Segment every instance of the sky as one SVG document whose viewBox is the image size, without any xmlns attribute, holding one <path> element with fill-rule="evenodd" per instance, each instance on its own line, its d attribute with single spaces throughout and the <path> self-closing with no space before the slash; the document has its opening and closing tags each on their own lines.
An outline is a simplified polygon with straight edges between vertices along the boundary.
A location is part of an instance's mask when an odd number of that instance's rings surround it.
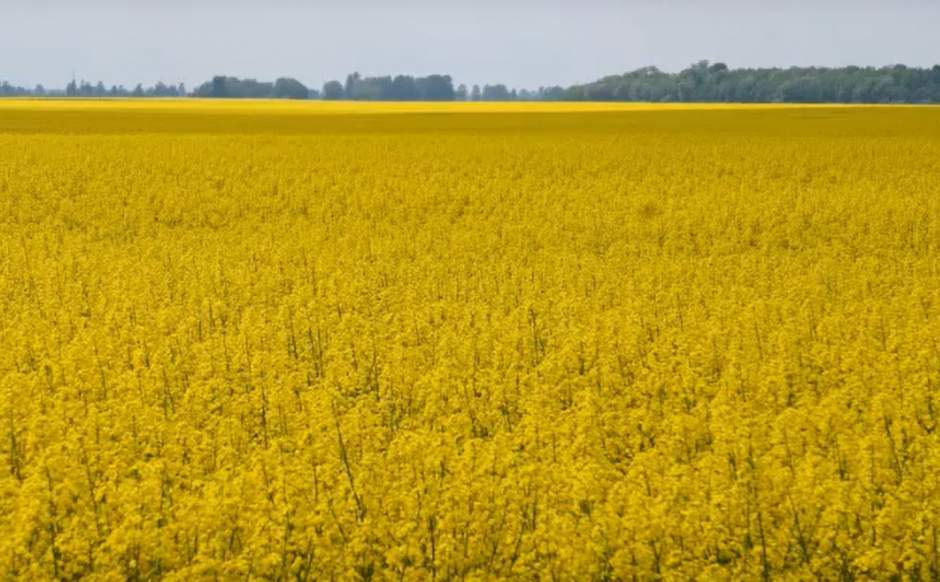
<svg viewBox="0 0 940 582">
<path fill-rule="evenodd" d="M 399 0 L 75 0 L 0 0 L 0 79 L 24 86 L 63 87 L 71 78 L 125 85 L 184 82 L 190 89 L 218 74 L 267 80 L 289 75 L 314 88 L 356 70 L 364 75 L 450 73 L 457 84 L 502 83 L 519 88 L 580 83 L 650 65 L 675 72 L 698 60 L 721 61 L 732 67 L 882 65 L 932 66 L 940 61 L 940 0 L 793 0 L 769 2 L 756 0 Z"/>
</svg>

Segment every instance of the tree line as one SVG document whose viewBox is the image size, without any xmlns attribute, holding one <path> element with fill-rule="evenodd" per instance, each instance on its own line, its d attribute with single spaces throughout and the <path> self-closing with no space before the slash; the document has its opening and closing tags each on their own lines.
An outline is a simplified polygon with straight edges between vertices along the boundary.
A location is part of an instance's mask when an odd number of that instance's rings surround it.
<svg viewBox="0 0 940 582">
<path fill-rule="evenodd" d="M 545 100 L 552 95 L 544 88 L 537 91 L 510 89 L 505 84 L 483 85 L 473 85 L 472 89 L 463 83 L 455 87 L 451 75 L 430 75 L 426 77 L 414 77 L 405 75 L 372 77 L 363 77 L 358 73 L 353 73 L 347 76 L 345 84 L 337 80 L 326 82 L 321 92 L 321 98 L 327 100 L 378 101 L 504 101 L 525 100 L 530 101 Z M 564 91 L 559 87 L 558 92 Z"/>
<path fill-rule="evenodd" d="M 348 75 L 344 84 L 337 81 L 330 81 L 325 84 L 322 91 L 323 98 L 333 100 L 341 99 L 363 101 L 454 101 L 457 97 L 452 78 L 448 75 L 435 74 L 423 77 L 415 77 L 406 75 L 371 77 L 363 77 L 358 72 Z"/>
<path fill-rule="evenodd" d="M 0 82 L 0 97 L 35 97 L 56 96 L 94 98 L 117 97 L 184 97 L 190 95 L 183 83 L 176 85 L 169 85 L 159 81 L 153 86 L 145 87 L 141 84 L 136 85 L 132 90 L 120 85 L 114 85 L 107 87 L 102 81 L 94 85 L 88 82 L 72 80 L 66 85 L 65 89 L 46 89 L 41 83 L 32 88 L 15 86 L 6 81 Z"/>
<path fill-rule="evenodd" d="M 303 99 L 318 98 L 317 91 L 312 92 L 301 82 L 292 78 L 279 78 L 273 82 L 264 82 L 253 79 L 243 79 L 227 76 L 216 76 L 210 81 L 204 83 L 195 89 L 191 96 L 205 98 L 243 98 L 266 99 Z"/>
<path fill-rule="evenodd" d="M 160 82 L 150 87 L 138 86 L 129 90 L 123 87 L 70 81 L 64 90 L 47 90 L 40 85 L 30 89 L 0 82 L 0 95 L 13 97 L 58 95 L 76 97 L 175 97 L 190 96 L 203 98 L 310 99 L 368 101 L 589 101 L 668 102 L 913 103 L 940 103 L 940 65 L 924 68 L 897 65 L 877 68 L 852 66 L 837 68 L 808 67 L 731 69 L 726 64 L 701 61 L 677 73 L 669 73 L 652 66 L 578 85 L 542 87 L 533 90 L 511 88 L 504 84 L 456 85 L 450 75 L 436 74 L 420 77 L 406 75 L 366 77 L 352 72 L 344 81 L 330 80 L 319 89 L 309 88 L 297 79 L 284 77 L 271 82 L 217 75 L 188 93 L 183 84 L 175 85 Z"/>
<path fill-rule="evenodd" d="M 678 73 L 666 73 L 654 67 L 647 67 L 621 75 L 609 76 L 588 84 L 571 86 L 560 92 L 559 100 L 570 101 L 717 102 L 861 103 L 940 103 L 940 64 L 929 68 L 917 68 L 900 65 L 879 68 L 850 66 L 839 68 L 806 67 L 747 69 L 730 69 L 726 64 L 701 61 Z"/>
</svg>

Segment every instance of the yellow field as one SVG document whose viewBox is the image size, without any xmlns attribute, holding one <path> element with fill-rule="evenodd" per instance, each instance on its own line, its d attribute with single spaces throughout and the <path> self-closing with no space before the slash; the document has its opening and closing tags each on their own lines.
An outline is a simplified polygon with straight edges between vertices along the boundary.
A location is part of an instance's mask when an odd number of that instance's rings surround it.
<svg viewBox="0 0 940 582">
<path fill-rule="evenodd" d="M 606 103 L 590 102 L 575 103 L 547 102 L 390 102 L 263 100 L 238 99 L 228 100 L 176 99 L 117 99 L 113 98 L 85 99 L 58 99 L 39 98 L 35 99 L 0 99 L 0 111 L 49 111 L 56 110 L 83 111 L 102 110 L 112 112 L 123 110 L 144 110 L 150 112 L 161 110 L 186 111 L 210 114 L 241 112 L 263 115 L 278 115 L 289 113 L 309 115 L 326 114 L 451 113 L 598 112 L 741 110 L 741 105 L 716 103 L 672 103 L 664 104 L 617 102 Z M 840 106 L 825 105 L 761 104 L 747 106 L 748 109 L 830 109 Z"/>
<path fill-rule="evenodd" d="M 940 566 L 940 108 L 461 106 L 0 101 L 0 577 L 11 580 L 938 580 Z"/>
</svg>

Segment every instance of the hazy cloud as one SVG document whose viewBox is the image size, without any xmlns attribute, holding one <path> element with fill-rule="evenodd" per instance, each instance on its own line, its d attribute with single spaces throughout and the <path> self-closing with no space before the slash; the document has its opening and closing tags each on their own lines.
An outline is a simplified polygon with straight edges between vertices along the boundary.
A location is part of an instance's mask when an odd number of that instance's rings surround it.
<svg viewBox="0 0 940 582">
<path fill-rule="evenodd" d="M 890 2 L 860 1 L 723 2 L 582 0 L 578 2 L 513 0 L 472 2 L 415 0 L 394 3 L 363 0 L 328 1 L 168 0 L 159 3 L 111 0 L 68 2 L 61 0 L 0 0 L 0 78 L 27 85 L 63 86 L 73 73 L 80 79 L 132 86 L 138 82 L 184 82 L 192 86 L 218 73 L 267 79 L 283 75 L 296 77 L 314 87 L 355 70 L 364 74 L 451 73 L 459 83 L 501 82 L 521 87 L 580 82 L 653 64 L 667 70 L 678 70 L 699 59 L 727 62 L 730 66 L 848 65 L 882 65 L 900 62 L 922 66 L 938 62 L 936 32 L 940 27 L 940 2 L 913 0 Z"/>
</svg>

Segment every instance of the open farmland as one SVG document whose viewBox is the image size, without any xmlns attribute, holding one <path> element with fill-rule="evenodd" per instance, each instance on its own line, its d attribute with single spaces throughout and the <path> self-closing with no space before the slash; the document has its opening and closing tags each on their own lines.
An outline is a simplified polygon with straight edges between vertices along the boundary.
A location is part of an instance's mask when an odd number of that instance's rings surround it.
<svg viewBox="0 0 940 582">
<path fill-rule="evenodd" d="M 925 107 L 661 107 L 618 105 L 353 105 L 175 102 L 0 101 L 0 574 L 11 580 L 797 580 L 940 580 L 940 109 Z"/>
</svg>

